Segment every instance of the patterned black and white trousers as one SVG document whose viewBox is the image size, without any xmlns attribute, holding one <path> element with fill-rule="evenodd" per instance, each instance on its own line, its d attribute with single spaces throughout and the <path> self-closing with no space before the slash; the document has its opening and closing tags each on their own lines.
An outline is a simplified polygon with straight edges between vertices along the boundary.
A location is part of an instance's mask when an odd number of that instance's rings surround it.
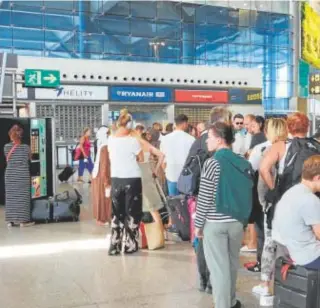
<svg viewBox="0 0 320 308">
<path fill-rule="evenodd" d="M 137 251 L 139 247 L 139 227 L 142 215 L 142 185 L 141 178 L 112 178 L 112 187 L 111 191 L 112 205 L 111 239 L 109 251 L 109 255 L 115 255 L 120 254 L 122 250 L 126 253 L 133 253 Z"/>
</svg>

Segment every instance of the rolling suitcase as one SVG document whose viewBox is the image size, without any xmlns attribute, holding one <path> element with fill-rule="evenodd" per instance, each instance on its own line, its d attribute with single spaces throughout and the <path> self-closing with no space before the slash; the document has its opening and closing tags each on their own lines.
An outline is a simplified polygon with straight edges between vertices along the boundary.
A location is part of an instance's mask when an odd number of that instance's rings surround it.
<svg viewBox="0 0 320 308">
<path fill-rule="evenodd" d="M 177 195 L 179 196 L 168 197 L 167 202 L 168 200 L 168 205 L 173 224 L 174 224 L 178 232 L 178 234 L 183 241 L 190 241 L 190 217 L 188 209 L 187 198 L 186 196 L 182 195 Z"/>
<path fill-rule="evenodd" d="M 320 271 L 314 270 L 308 270 L 303 267 L 291 265 L 283 258 L 279 258 L 276 262 L 274 290 L 274 308 L 320 308 Z M 287 274 L 284 270 L 286 266 L 289 267 Z"/>
<path fill-rule="evenodd" d="M 72 191 L 66 191 L 62 193 L 57 195 L 54 197 L 53 206 L 53 221 L 57 222 L 70 221 L 77 221 L 79 220 L 80 212 L 80 205 L 82 202 L 82 197 L 80 193 L 75 189 Z"/>
<path fill-rule="evenodd" d="M 69 166 L 68 166 L 66 167 L 65 167 L 63 171 L 58 175 L 58 178 L 60 182 L 67 182 L 70 178 L 76 171 L 76 170 Z"/>
<path fill-rule="evenodd" d="M 48 223 L 52 221 L 53 217 L 53 204 L 51 200 L 49 199 L 34 199 L 36 200 L 32 200 L 31 210 L 31 214 L 32 220 L 33 221 L 37 223 Z"/>
<path fill-rule="evenodd" d="M 196 198 L 194 197 L 189 197 L 188 202 L 188 210 L 190 218 L 190 239 L 192 243 L 193 243 L 195 235 L 195 227 L 194 222 L 195 224 L 196 206 Z"/>
<path fill-rule="evenodd" d="M 60 201 L 55 200 L 53 203 L 53 222 L 58 222 L 79 221 L 80 211 L 80 205 L 78 204 L 74 201 L 70 199 L 66 200 Z"/>
</svg>

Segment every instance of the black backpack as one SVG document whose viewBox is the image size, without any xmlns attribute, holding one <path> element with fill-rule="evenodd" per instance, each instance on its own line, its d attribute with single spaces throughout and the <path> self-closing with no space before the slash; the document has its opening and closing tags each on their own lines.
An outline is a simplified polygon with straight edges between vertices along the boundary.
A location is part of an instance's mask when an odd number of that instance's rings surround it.
<svg viewBox="0 0 320 308">
<path fill-rule="evenodd" d="M 291 144 L 289 147 L 285 160 L 283 173 L 278 176 L 276 184 L 277 193 L 279 200 L 285 192 L 293 186 L 297 184 L 301 181 L 301 178 L 304 161 L 310 157 L 314 155 L 320 154 L 320 144 L 315 139 L 309 138 L 295 138 L 289 141 Z"/>
<path fill-rule="evenodd" d="M 275 187 L 274 191 L 269 191 L 266 196 L 266 200 L 269 204 L 267 211 L 267 222 L 268 228 L 272 228 L 272 221 L 274 216 L 276 205 L 282 197 L 286 191 L 301 181 L 301 178 L 304 161 L 311 157 L 311 156 L 320 154 L 320 143 L 312 138 L 295 138 L 286 142 L 290 143 L 290 144 L 285 160 L 283 173 L 276 176 Z"/>
<path fill-rule="evenodd" d="M 203 137 L 199 143 L 199 147 L 194 155 L 188 157 L 181 173 L 178 180 L 177 187 L 180 193 L 191 196 L 197 195 L 199 190 L 202 168 L 205 162 L 210 156 L 208 151 L 204 150 L 203 145 Z"/>
</svg>

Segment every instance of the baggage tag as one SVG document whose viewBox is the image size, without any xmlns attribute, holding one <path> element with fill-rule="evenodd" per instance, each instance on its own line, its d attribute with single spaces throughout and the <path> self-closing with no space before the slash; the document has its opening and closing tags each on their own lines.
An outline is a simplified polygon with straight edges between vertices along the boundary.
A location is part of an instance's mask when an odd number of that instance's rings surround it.
<svg viewBox="0 0 320 308">
<path fill-rule="evenodd" d="M 110 198 L 111 194 L 111 187 L 109 187 L 105 189 L 105 196 L 106 198 Z"/>
</svg>

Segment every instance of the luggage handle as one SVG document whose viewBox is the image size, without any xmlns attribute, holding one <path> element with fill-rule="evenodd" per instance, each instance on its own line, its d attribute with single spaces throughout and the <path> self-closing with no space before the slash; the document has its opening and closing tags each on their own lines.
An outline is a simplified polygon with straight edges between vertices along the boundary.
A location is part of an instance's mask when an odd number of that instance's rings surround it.
<svg viewBox="0 0 320 308">
<path fill-rule="evenodd" d="M 281 260 L 282 267 L 281 268 L 281 277 L 283 281 L 286 281 L 288 274 L 289 270 L 292 269 L 296 269 L 296 268 L 292 259 L 286 259 L 282 257 Z"/>
</svg>

